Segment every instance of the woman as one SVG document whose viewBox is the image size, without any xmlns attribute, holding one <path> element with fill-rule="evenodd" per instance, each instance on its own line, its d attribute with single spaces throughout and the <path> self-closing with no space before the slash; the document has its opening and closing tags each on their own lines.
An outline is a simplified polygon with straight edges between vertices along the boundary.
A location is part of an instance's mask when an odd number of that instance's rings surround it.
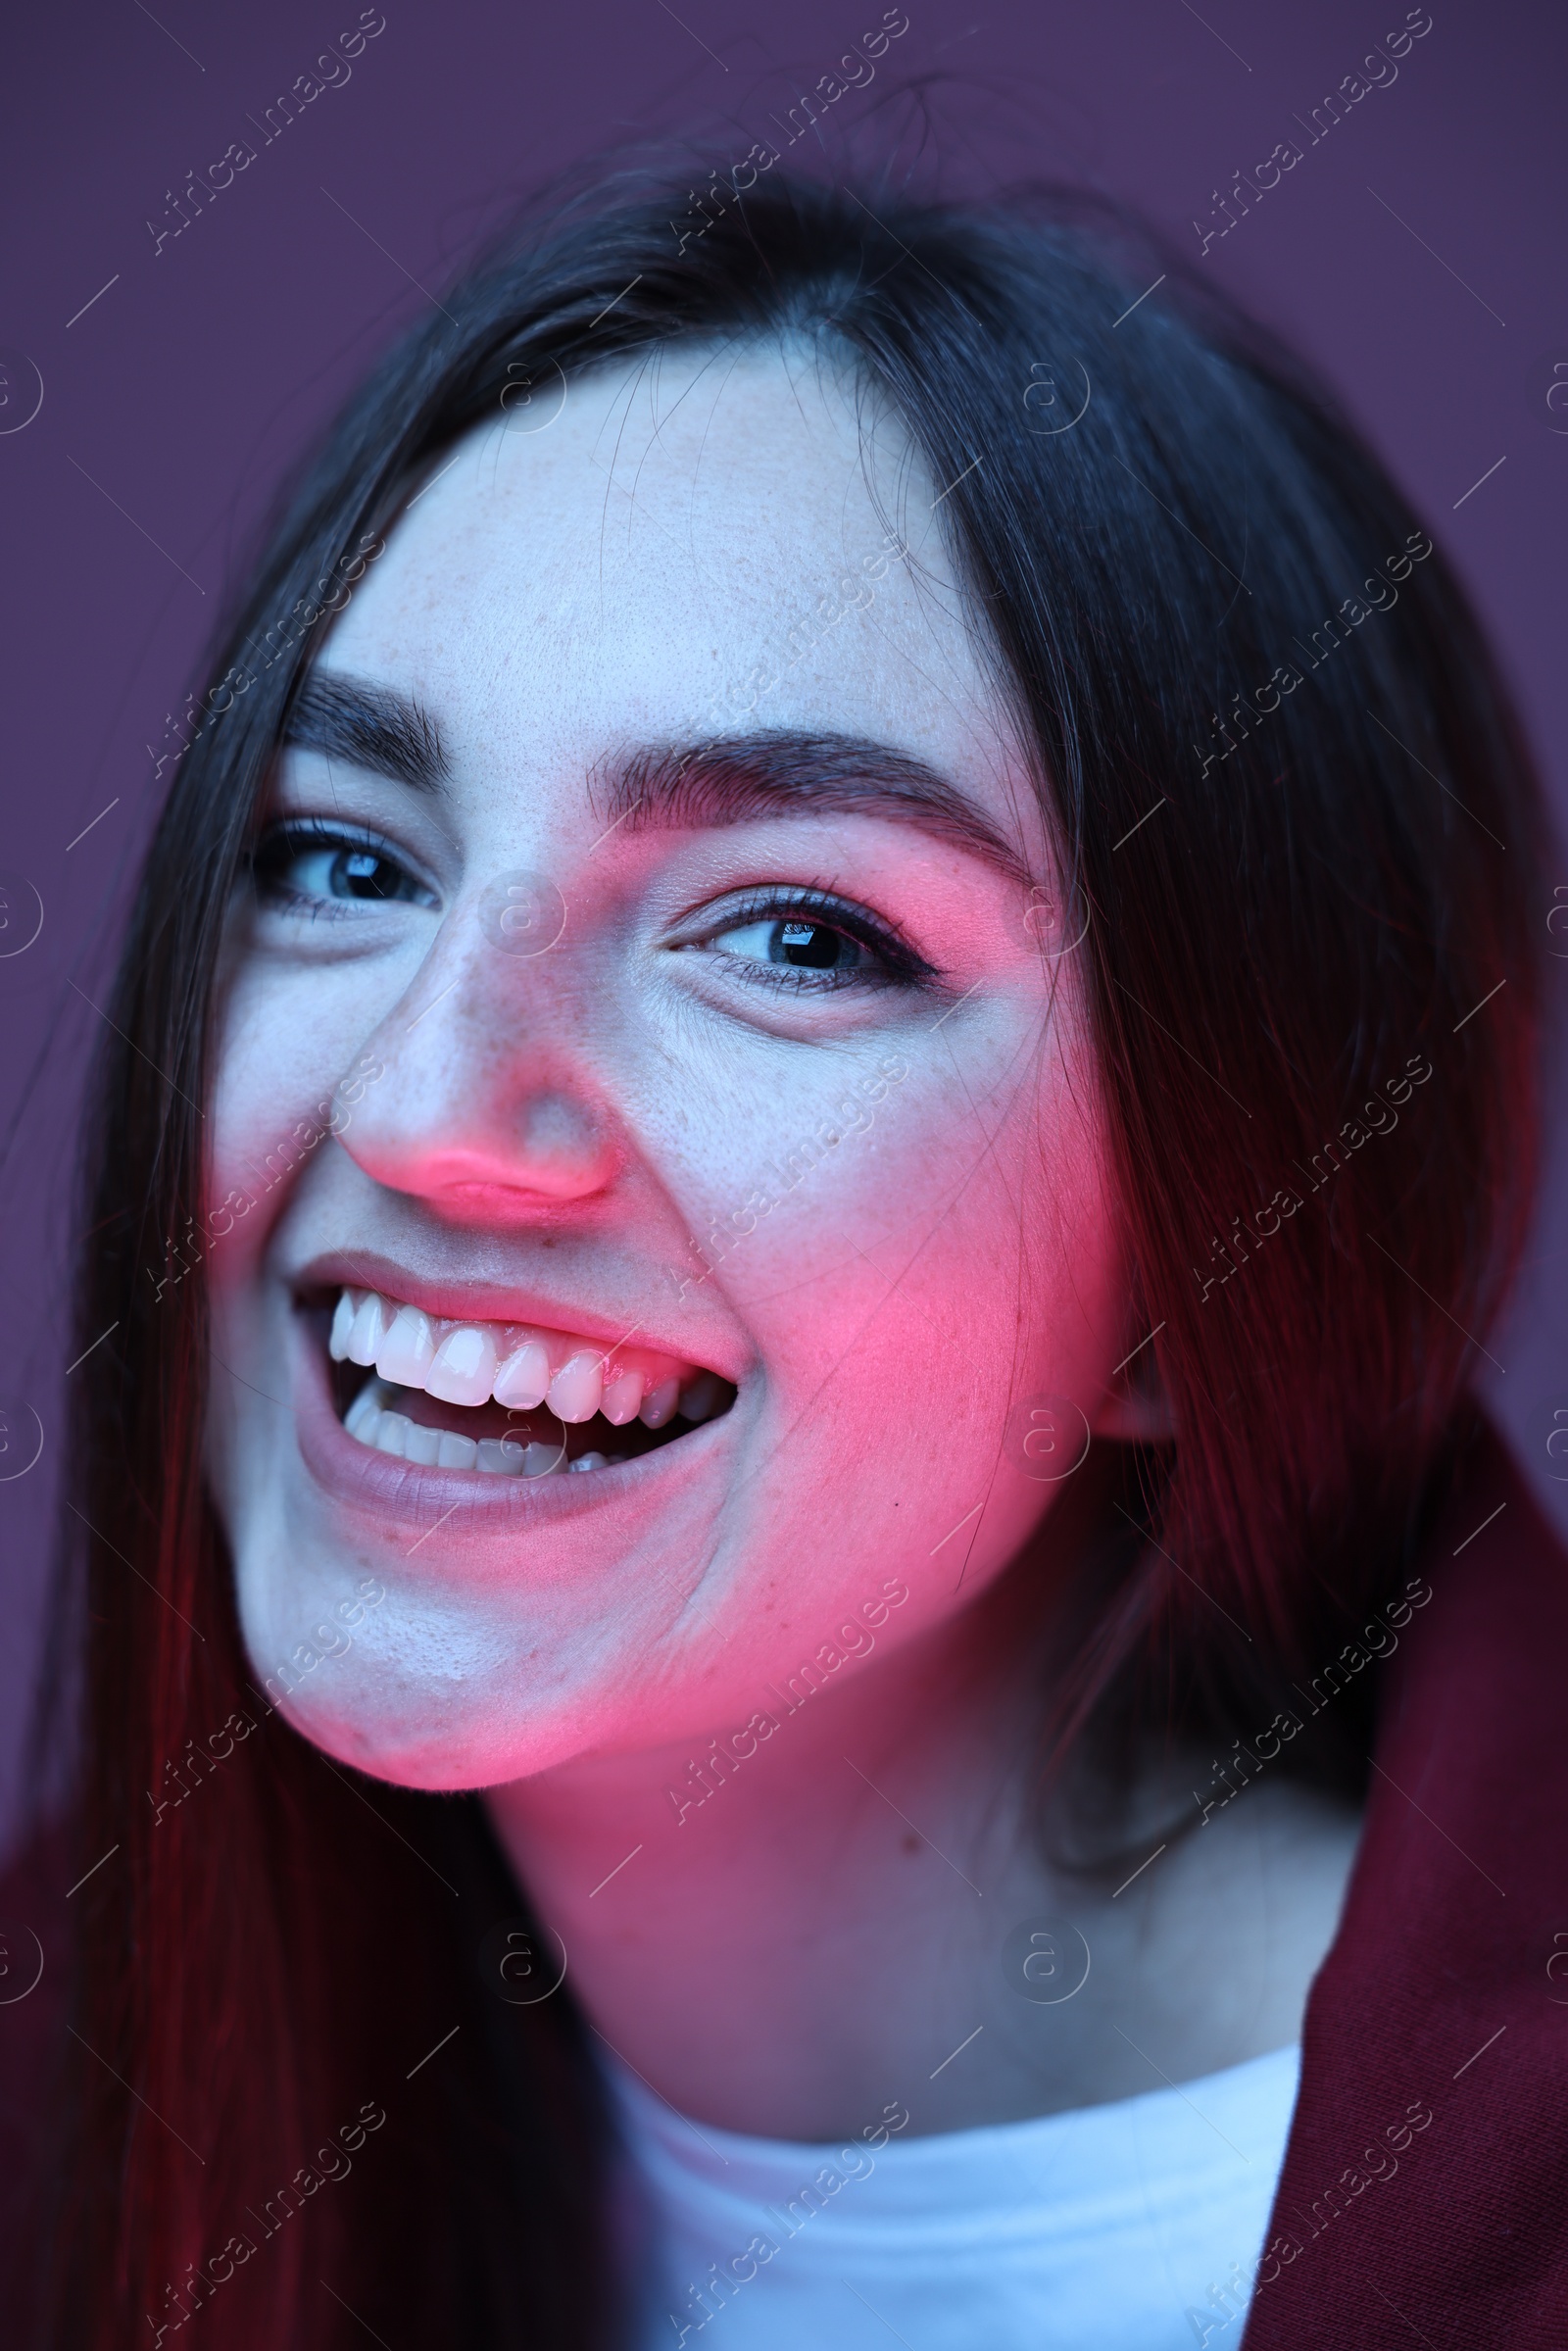
<svg viewBox="0 0 1568 2351">
<path fill-rule="evenodd" d="M 1482 2057 L 1467 2121 L 1444 2067 L 1511 2024 L 1516 2117 L 1553 2017 L 1489 1996 L 1552 1948 L 1507 1809 L 1557 1611 L 1552 1551 L 1465 1392 L 1528 1216 L 1536 1125 L 1535 785 L 1460 592 L 1398 493 L 1287 361 L 1215 306 L 1057 203 L 991 215 L 791 182 L 747 164 L 718 196 L 613 200 L 500 248 L 369 378 L 271 537 L 172 765 L 108 1033 L 80 1325 L 79 1511 L 87 1565 L 85 1755 L 69 1857 L 75 1975 L 43 2340 L 322 2344 L 867 2344 L 1392 2343 L 1487 2296 L 1514 2342 L 1542 2340 L 1555 2154 L 1496 2156 Z M 1449 2175 L 1486 2149 L 1532 2201 L 1505 2276 L 1488 2274 Z"/>
</svg>

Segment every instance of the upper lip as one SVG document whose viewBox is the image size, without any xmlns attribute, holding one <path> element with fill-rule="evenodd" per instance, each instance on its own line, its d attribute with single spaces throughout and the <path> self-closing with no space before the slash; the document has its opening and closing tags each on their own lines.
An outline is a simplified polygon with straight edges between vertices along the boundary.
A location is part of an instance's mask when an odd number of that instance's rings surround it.
<svg viewBox="0 0 1568 2351">
<path fill-rule="evenodd" d="M 713 1360 L 710 1341 L 705 1336 L 701 1353 L 694 1348 L 690 1332 L 679 1333 L 634 1310 L 615 1315 L 597 1312 L 576 1295 L 568 1298 L 536 1288 L 450 1279 L 433 1279 L 415 1272 L 373 1249 L 358 1248 L 322 1251 L 288 1277 L 295 1294 L 334 1288 L 373 1289 L 394 1301 L 410 1303 L 438 1320 L 533 1325 L 580 1336 L 611 1348 L 634 1340 L 642 1347 L 712 1370 L 735 1385 L 739 1372 Z"/>
</svg>

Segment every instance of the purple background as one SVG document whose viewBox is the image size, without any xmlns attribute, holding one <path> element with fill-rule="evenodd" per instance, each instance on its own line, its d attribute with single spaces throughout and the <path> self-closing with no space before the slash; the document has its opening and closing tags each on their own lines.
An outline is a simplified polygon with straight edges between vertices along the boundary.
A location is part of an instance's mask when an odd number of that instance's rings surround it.
<svg viewBox="0 0 1568 2351">
<path fill-rule="evenodd" d="M 74 1127 L 83 1068 L 102 1001 L 130 877 L 159 797 L 148 750 L 184 695 L 250 528 L 291 457 L 398 325 L 417 315 L 474 233 L 537 178 L 621 138 L 690 133 L 705 172 L 735 161 L 882 16 L 880 0 L 795 0 L 787 13 L 752 0 L 626 0 L 552 10 L 394 0 L 344 87 L 326 91 L 268 147 L 253 122 L 359 15 L 358 0 L 158 0 L 17 12 L 0 150 L 8 203 L 0 479 L 7 549 L 0 632 L 12 679 L 0 832 L 0 872 L 32 884 L 45 912 L 35 944 L 1 960 L 0 1391 L 32 1405 L 45 1431 L 37 1466 L 0 1488 L 0 1835 L 16 1804 L 22 1716 L 48 1570 L 52 1497 L 72 1474 L 60 1441 Z M 1197 249 L 1217 191 L 1295 136 L 1303 160 L 1203 263 L 1336 384 L 1470 584 L 1518 694 L 1559 809 L 1566 794 L 1562 631 L 1568 445 L 1545 407 L 1553 361 L 1568 358 L 1562 117 L 1568 20 L 1555 0 L 1432 0 L 1433 30 L 1315 147 L 1297 123 L 1405 18 L 1403 0 L 1314 0 L 1308 8 L 1189 0 L 907 0 L 910 28 L 831 119 L 868 156 L 891 136 L 887 87 L 931 73 L 937 140 L 962 186 L 1041 171 L 1108 188 Z M 1568 1531 L 1568 1464 L 1545 1449 L 1568 1388 L 1560 1342 L 1568 1294 L 1568 1136 L 1561 1139 L 1531 1260 L 1486 1385 L 1544 1502 Z M 153 251 L 168 193 L 245 138 L 258 157 L 181 236 Z M 1534 877 L 1543 935 L 1558 874 Z M 26 935 L 25 891 L 11 891 L 10 938 Z"/>
</svg>

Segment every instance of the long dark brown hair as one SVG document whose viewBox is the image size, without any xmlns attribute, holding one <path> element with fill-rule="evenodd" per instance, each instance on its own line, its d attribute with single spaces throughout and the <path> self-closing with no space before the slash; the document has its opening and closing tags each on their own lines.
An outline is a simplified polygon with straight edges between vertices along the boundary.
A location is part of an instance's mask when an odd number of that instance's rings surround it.
<svg viewBox="0 0 1568 2351">
<path fill-rule="evenodd" d="M 1063 856 L 1120 1199 L 1176 1439 L 1140 1458 L 1125 1493 L 1152 1543 L 1130 1543 L 1102 1593 L 1066 1718 L 1079 1728 L 1109 1712 L 1197 1732 L 1263 1723 L 1291 1679 L 1311 1675 L 1414 1554 L 1481 1337 L 1514 1264 L 1530 1201 L 1537 1137 L 1537 975 L 1526 888 L 1539 860 L 1540 800 L 1504 696 L 1453 576 L 1378 463 L 1291 361 L 1125 227 L 1054 196 L 969 209 L 788 178 L 750 165 L 716 192 L 618 187 L 510 234 L 373 369 L 270 532 L 181 737 L 121 965 L 92 1124 L 77 1347 L 110 1333 L 77 1373 L 74 1539 L 85 1657 L 73 1842 L 82 1869 L 114 1850 L 73 1899 L 79 1945 L 46 2340 L 84 2351 L 200 2331 L 233 2351 L 387 2341 L 562 2351 L 614 2339 L 604 2116 L 571 1992 L 514 2007 L 495 1995 L 492 1931 L 524 1913 L 474 1798 L 419 1795 L 366 1781 L 319 1755 L 258 1698 L 199 1462 L 205 1372 L 203 1143 L 220 931 L 293 694 L 365 562 L 452 443 L 588 369 L 678 338 L 818 337 L 903 418 L 938 485 L 946 528 Z"/>
</svg>

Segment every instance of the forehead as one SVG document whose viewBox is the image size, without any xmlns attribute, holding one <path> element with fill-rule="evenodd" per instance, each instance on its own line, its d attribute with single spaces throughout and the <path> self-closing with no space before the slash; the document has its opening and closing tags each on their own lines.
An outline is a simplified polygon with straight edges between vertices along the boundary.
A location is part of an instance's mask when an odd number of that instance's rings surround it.
<svg viewBox="0 0 1568 2351">
<path fill-rule="evenodd" d="M 514 769 L 521 745 L 532 776 L 573 768 L 626 742 L 685 741 L 777 726 L 827 729 L 884 742 L 936 765 L 995 811 L 1018 808 L 1020 761 L 943 538 L 939 492 L 896 418 L 873 413 L 854 382 L 812 349 L 681 346 L 562 384 L 539 383 L 528 405 L 474 430 L 408 510 L 335 628 L 331 664 L 395 685 L 429 705 L 460 768 L 471 759 Z"/>
</svg>

